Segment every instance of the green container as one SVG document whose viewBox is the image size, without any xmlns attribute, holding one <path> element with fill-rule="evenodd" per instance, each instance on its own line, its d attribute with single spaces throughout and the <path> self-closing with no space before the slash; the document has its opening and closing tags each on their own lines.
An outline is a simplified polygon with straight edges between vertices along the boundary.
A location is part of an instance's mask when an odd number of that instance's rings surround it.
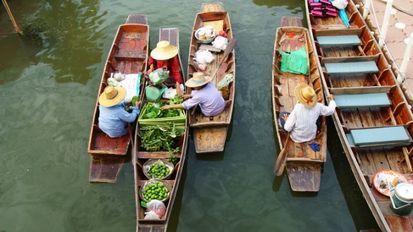
<svg viewBox="0 0 413 232">
<path fill-rule="evenodd" d="M 390 206 L 395 213 L 399 215 L 406 215 L 410 214 L 413 206 L 413 185 L 408 183 L 399 183 L 396 187 L 392 192 L 390 197 L 391 201 L 391 205 Z"/>
<path fill-rule="evenodd" d="M 178 109 L 179 113 L 179 115 L 174 117 L 153 118 L 149 119 L 143 119 L 143 117 L 146 113 L 148 104 L 145 104 L 139 116 L 138 121 L 139 125 L 157 125 L 170 122 L 173 122 L 177 124 L 185 124 L 186 116 L 186 114 L 184 110 L 182 109 Z"/>
</svg>

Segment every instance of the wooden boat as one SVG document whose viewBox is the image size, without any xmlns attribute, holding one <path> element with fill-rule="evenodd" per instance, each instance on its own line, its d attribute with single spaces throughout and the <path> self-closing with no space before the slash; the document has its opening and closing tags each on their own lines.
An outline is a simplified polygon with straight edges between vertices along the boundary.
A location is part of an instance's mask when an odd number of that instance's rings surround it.
<svg viewBox="0 0 413 232">
<path fill-rule="evenodd" d="M 146 16 L 140 15 L 129 15 L 125 24 L 120 25 L 118 29 L 107 58 L 102 76 L 95 106 L 94 114 L 90 131 L 88 147 L 88 152 L 91 158 L 90 165 L 90 169 L 89 182 L 107 182 L 112 183 L 116 182 L 118 174 L 121 169 L 127 153 L 132 136 L 130 129 L 129 133 L 119 138 L 110 138 L 98 128 L 98 121 L 99 115 L 98 102 L 99 96 L 107 85 L 107 79 L 115 72 L 120 72 L 126 74 L 132 74 L 142 72 L 146 70 L 146 66 L 148 54 L 149 32 L 149 28 Z"/>
<path fill-rule="evenodd" d="M 233 111 L 235 92 L 235 78 L 234 79 L 229 85 L 228 91 L 229 93 L 227 99 L 223 98 L 227 101 L 226 109 L 219 115 L 212 117 L 206 117 L 199 111 L 193 111 L 190 115 L 189 120 L 190 126 L 193 130 L 193 137 L 197 154 L 198 153 L 205 153 L 222 152 L 224 149 L 229 127 L 231 122 Z M 196 15 L 193 27 L 193 31 L 191 37 L 191 42 L 189 51 L 188 66 L 187 74 L 189 79 L 194 72 L 198 71 L 197 65 L 193 61 L 196 52 L 202 44 L 198 42 L 195 36 L 195 31 L 200 28 L 206 25 L 213 25 L 216 31 L 225 30 L 228 35 L 228 39 L 232 39 L 233 35 L 229 15 L 220 3 L 211 3 L 207 4 L 203 4 L 201 11 Z M 217 73 L 212 81 L 215 85 L 224 77 L 226 73 L 231 73 L 235 77 L 235 49 L 223 61 L 221 60 L 225 57 L 223 52 L 215 53 L 216 56 L 214 61 L 208 65 L 205 71 L 208 75 L 213 76 Z M 219 66 L 222 61 L 223 64 Z"/>
<path fill-rule="evenodd" d="M 391 70 L 376 41 L 372 36 L 360 14 L 351 0 L 345 10 L 350 22 L 350 27 L 346 28 L 339 18 L 315 18 L 307 12 L 308 23 L 317 48 L 320 64 L 324 68 L 323 79 L 326 94 L 332 93 L 338 106 L 333 119 L 349 163 L 363 195 L 373 215 L 382 231 L 413 231 L 413 216 L 399 216 L 390 209 L 390 198 L 379 193 L 379 188 L 374 187 L 377 183 L 373 182 L 373 176 L 382 171 L 389 170 L 397 172 L 407 177 L 412 176 L 411 156 L 413 152 L 413 147 L 411 143 L 411 136 L 413 132 L 413 117 L 405 98 Z M 308 10 L 308 2 L 306 6 Z"/>
<path fill-rule="evenodd" d="M 135 188 L 137 231 L 145 232 L 146 231 L 166 231 L 169 219 L 170 219 L 172 210 L 174 204 L 183 170 L 184 166 L 187 149 L 189 126 L 188 128 L 187 117 L 185 123 L 185 130 L 180 139 L 180 151 L 172 154 L 168 151 L 154 152 L 148 152 L 140 149 L 141 141 L 139 134 L 139 125 L 136 127 L 134 141 L 132 157 L 134 170 Z M 139 192 L 144 185 L 147 179 L 143 172 L 143 164 L 150 159 L 167 159 L 172 156 L 176 157 L 177 161 L 174 172 L 169 179 L 162 181 L 170 191 L 169 199 L 164 202 L 166 206 L 166 213 L 164 217 L 159 220 L 152 220 L 144 219 L 146 210 L 141 206 L 141 198 Z M 179 32 L 178 28 L 160 28 L 159 33 L 159 41 L 166 40 L 179 48 Z M 180 57 L 178 52 L 178 56 L 181 66 L 181 71 L 182 73 L 182 66 Z M 185 79 L 185 76 L 181 73 L 182 77 Z"/>
<path fill-rule="evenodd" d="M 307 143 L 296 143 L 290 139 L 286 139 L 290 136 L 279 124 L 279 116 L 280 112 L 291 112 L 293 109 L 297 100 L 294 94 L 294 90 L 296 86 L 302 83 L 306 83 L 314 88 L 318 97 L 320 103 L 324 104 L 324 99 L 322 83 L 320 71 L 318 67 L 317 57 L 314 51 L 315 50 L 307 29 L 301 27 L 301 20 L 293 17 L 283 17 L 281 25 L 276 31 L 273 57 L 272 80 L 272 101 L 276 132 L 278 138 L 280 150 L 286 148 L 286 167 L 291 189 L 300 192 L 318 192 L 320 187 L 320 180 L 322 168 L 326 160 L 327 132 L 326 121 L 324 117 L 320 117 L 321 121 L 318 133 L 314 142 L 320 144 L 320 151 L 314 152 Z M 286 72 L 281 72 L 281 57 L 280 50 L 287 52 L 294 51 L 305 46 L 308 56 L 309 75 L 305 75 Z M 288 39 L 288 35 L 294 36 Z M 292 24 L 297 26 L 287 26 Z"/>
</svg>

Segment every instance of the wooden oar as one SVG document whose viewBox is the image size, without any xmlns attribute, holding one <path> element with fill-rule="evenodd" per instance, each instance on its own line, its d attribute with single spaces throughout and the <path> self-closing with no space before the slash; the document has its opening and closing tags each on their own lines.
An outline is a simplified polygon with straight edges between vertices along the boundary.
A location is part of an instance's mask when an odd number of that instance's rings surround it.
<svg viewBox="0 0 413 232">
<path fill-rule="evenodd" d="M 221 60 L 219 61 L 218 66 L 213 75 L 211 75 L 211 80 L 213 80 L 219 71 L 223 71 L 220 69 L 222 65 L 226 60 L 228 56 L 233 50 L 237 41 L 236 40 L 235 38 L 232 38 L 227 45 L 226 49 L 224 50 L 224 54 Z M 225 73 L 225 70 L 224 71 Z"/>
<path fill-rule="evenodd" d="M 274 172 L 277 176 L 281 176 L 282 175 L 286 165 L 287 155 L 287 146 L 290 139 L 290 135 L 288 132 L 287 138 L 285 142 L 284 146 L 278 156 L 274 167 Z"/>
</svg>

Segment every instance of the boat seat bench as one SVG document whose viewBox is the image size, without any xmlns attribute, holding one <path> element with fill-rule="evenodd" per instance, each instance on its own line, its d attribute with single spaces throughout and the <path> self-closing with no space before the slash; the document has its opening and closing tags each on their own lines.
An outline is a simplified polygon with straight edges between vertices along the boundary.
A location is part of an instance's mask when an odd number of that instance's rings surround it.
<svg viewBox="0 0 413 232">
<path fill-rule="evenodd" d="M 354 129 L 350 130 L 350 132 L 346 134 L 347 139 L 351 146 L 356 147 L 363 147 L 386 146 L 404 146 L 408 145 L 413 141 L 406 129 L 402 126 L 390 126 L 388 127 L 367 128 L 361 129 Z"/>
<path fill-rule="evenodd" d="M 333 47 L 352 46 L 356 46 L 361 44 L 361 42 L 360 38 L 356 35 L 341 35 L 337 36 L 317 36 L 317 40 L 320 46 L 323 47 Z"/>
<path fill-rule="evenodd" d="M 326 69 L 327 74 L 333 75 L 336 74 L 363 74 L 378 73 L 379 70 L 375 62 L 376 61 L 361 61 L 359 62 L 348 62 L 326 63 L 324 64 Z"/>
<path fill-rule="evenodd" d="M 388 97 L 387 93 L 368 93 L 364 94 L 349 94 L 335 95 L 334 98 L 338 108 L 351 108 L 372 107 L 386 107 L 391 105 L 391 103 Z"/>
</svg>

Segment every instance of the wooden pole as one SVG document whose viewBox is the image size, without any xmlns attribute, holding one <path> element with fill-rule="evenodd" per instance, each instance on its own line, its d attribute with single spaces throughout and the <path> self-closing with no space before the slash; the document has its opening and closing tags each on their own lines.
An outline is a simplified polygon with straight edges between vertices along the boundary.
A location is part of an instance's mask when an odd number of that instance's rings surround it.
<svg viewBox="0 0 413 232">
<path fill-rule="evenodd" d="M 369 13 L 371 2 L 371 0 L 366 0 L 364 6 L 363 14 L 363 18 L 366 19 Z"/>
<path fill-rule="evenodd" d="M 413 43 L 413 34 L 412 32 L 408 38 L 408 43 L 407 43 L 403 58 L 400 68 L 399 73 L 397 79 L 399 83 L 403 82 L 405 78 L 406 73 L 408 64 L 410 60 L 412 51 Z"/>
<path fill-rule="evenodd" d="M 19 27 L 10 9 L 6 0 L 2 0 L 4 6 L 11 21 L 13 25 L 16 32 L 16 33 L 23 34 L 22 30 Z"/>
<path fill-rule="evenodd" d="M 382 25 L 380 38 L 379 43 L 379 44 L 381 47 L 385 44 L 385 40 L 387 32 L 389 21 L 391 13 L 392 6 L 393 4 L 393 0 L 387 0 L 386 9 L 385 8 L 385 13 Z"/>
</svg>

